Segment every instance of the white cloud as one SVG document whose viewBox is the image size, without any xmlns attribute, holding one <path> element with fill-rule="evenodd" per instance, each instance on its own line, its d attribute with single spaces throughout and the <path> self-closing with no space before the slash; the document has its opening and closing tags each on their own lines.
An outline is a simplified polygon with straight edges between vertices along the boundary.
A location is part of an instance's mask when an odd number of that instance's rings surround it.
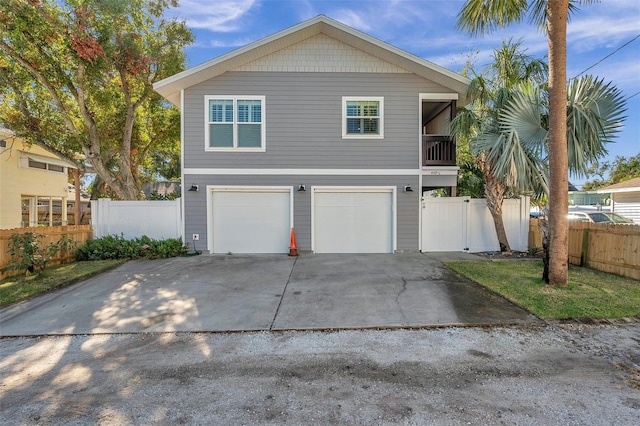
<svg viewBox="0 0 640 426">
<path fill-rule="evenodd" d="M 640 34 L 640 15 L 636 16 L 629 16 L 622 18 L 619 17 L 614 19 L 611 17 L 593 18 L 570 24 L 568 27 L 568 43 L 581 51 L 589 51 L 597 48 L 604 47 L 608 48 L 615 47 L 624 40 L 629 39 L 636 35 Z"/>
<path fill-rule="evenodd" d="M 369 32 L 372 28 L 370 24 L 374 22 L 369 19 L 363 14 L 358 11 L 347 9 L 342 9 L 334 12 L 333 19 L 334 19 L 344 24 L 357 29 L 364 32 Z"/>
<path fill-rule="evenodd" d="M 215 32 L 231 32 L 236 31 L 242 27 L 242 23 L 240 19 L 250 11 L 257 1 L 253 0 L 221 0 L 213 2 L 204 2 L 196 0 L 182 0 L 176 14 L 186 21 L 188 27 L 196 29 L 203 29 Z"/>
<path fill-rule="evenodd" d="M 308 0 L 298 0 L 293 3 L 293 8 L 297 10 L 298 21 L 304 21 L 312 18 L 318 15 L 318 13 L 315 8 L 313 4 Z"/>
<path fill-rule="evenodd" d="M 189 48 L 196 48 L 200 49 L 204 48 L 208 49 L 209 48 L 228 50 L 229 48 L 233 49 L 244 46 L 251 43 L 255 41 L 255 39 L 250 37 L 230 39 L 211 39 L 202 37 L 203 41 L 197 41 L 189 46 Z"/>
</svg>

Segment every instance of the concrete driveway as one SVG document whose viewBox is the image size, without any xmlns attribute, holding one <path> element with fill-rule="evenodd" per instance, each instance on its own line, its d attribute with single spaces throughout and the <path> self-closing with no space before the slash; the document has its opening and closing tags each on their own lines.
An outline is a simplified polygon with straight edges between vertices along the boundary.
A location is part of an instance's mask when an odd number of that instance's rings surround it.
<svg viewBox="0 0 640 426">
<path fill-rule="evenodd" d="M 131 261 L 113 270 L 59 291 L 0 310 L 0 336 L 190 331 L 215 331 L 372 328 L 478 324 L 507 324 L 536 322 L 537 318 L 444 267 L 440 260 L 449 255 L 412 253 L 389 255 L 309 255 L 292 258 L 285 256 L 198 256 L 149 261 Z"/>
</svg>

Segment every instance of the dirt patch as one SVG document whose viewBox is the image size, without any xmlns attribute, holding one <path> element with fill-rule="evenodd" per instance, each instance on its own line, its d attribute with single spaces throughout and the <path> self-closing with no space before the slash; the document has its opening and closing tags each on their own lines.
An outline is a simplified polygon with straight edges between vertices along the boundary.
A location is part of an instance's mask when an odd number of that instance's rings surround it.
<svg viewBox="0 0 640 426">
<path fill-rule="evenodd" d="M 575 424 L 597 425 L 601 424 L 636 425 L 640 409 L 640 391 L 637 386 L 640 357 L 640 324 L 621 326 L 576 324 L 560 324 L 555 326 L 363 331 L 255 333 L 161 333 L 0 339 L 0 386 L 0 424 L 343 424 Z"/>
<path fill-rule="evenodd" d="M 493 252 L 483 252 L 473 253 L 482 257 L 493 260 L 542 260 L 542 256 L 541 253 L 531 252 L 511 251 L 513 252 L 502 252 L 497 251 Z"/>
</svg>

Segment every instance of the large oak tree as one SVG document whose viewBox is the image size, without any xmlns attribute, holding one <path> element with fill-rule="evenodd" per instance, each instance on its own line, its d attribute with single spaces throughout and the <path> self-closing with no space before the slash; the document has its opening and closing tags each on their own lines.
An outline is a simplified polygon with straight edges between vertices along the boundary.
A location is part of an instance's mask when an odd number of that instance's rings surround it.
<svg viewBox="0 0 640 426">
<path fill-rule="evenodd" d="M 77 161 L 81 168 L 98 174 L 113 194 L 119 199 L 140 199 L 141 176 L 152 168 L 155 154 L 179 143 L 179 113 L 171 110 L 152 89 L 153 83 L 183 70 L 185 62 L 184 47 L 192 42 L 193 37 L 184 22 L 163 19 L 163 13 L 167 8 L 177 6 L 177 0 L 6 0 L 0 3 L 0 85 L 0 123 L 28 141 L 40 145 Z"/>
</svg>

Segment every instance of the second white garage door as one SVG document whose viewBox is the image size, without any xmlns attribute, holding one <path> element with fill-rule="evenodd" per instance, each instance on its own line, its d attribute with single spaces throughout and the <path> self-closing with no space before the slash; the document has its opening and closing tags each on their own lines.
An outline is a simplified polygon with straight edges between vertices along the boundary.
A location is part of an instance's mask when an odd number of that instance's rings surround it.
<svg viewBox="0 0 640 426">
<path fill-rule="evenodd" d="M 213 248 L 213 253 L 286 253 L 289 249 L 291 222 L 291 189 L 214 189 L 211 193 L 211 220 Z"/>
<path fill-rule="evenodd" d="M 395 219 L 392 189 L 319 189 L 314 189 L 313 226 L 314 248 L 315 253 L 392 253 L 394 249 L 394 235 Z"/>
</svg>

